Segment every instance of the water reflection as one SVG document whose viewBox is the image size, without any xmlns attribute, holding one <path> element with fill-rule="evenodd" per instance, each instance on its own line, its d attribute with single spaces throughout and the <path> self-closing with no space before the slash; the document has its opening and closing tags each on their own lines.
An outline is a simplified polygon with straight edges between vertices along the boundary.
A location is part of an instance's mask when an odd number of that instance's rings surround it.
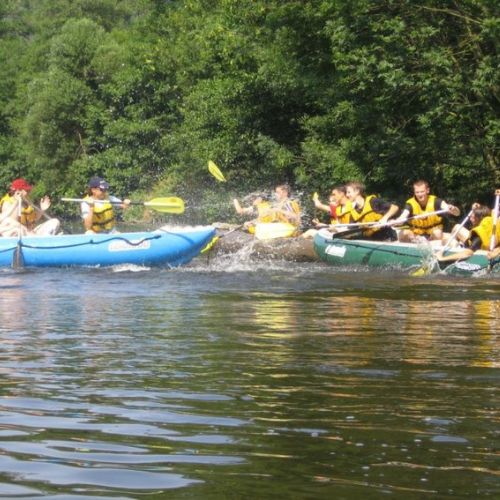
<svg viewBox="0 0 500 500">
<path fill-rule="evenodd" d="M 115 273 L 102 270 L 1 273 L 0 338 L 0 496 L 37 496 L 80 495 L 92 498 L 120 495 L 124 498 L 152 495 L 161 498 L 165 489 L 179 488 L 194 498 L 247 497 L 344 498 L 373 497 L 393 493 L 411 497 L 498 494 L 500 483 L 496 470 L 497 410 L 493 395 L 499 380 L 498 284 L 492 283 L 409 281 L 405 278 L 326 274 L 323 270 L 282 267 L 265 273 L 246 271 L 230 274 L 212 270 L 142 273 Z"/>
</svg>

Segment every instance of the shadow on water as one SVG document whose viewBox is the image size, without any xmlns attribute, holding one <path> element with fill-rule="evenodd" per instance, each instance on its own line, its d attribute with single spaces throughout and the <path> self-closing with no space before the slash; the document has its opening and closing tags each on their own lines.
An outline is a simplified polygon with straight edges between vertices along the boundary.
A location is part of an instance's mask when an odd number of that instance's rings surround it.
<svg viewBox="0 0 500 500">
<path fill-rule="evenodd" d="M 31 498 L 164 498 L 171 495 L 181 498 L 377 498 L 391 494 L 397 498 L 494 497 L 500 495 L 500 478 L 497 467 L 499 359 L 499 282 L 493 278 L 411 277 L 399 272 L 334 269 L 321 264 L 203 258 L 184 268 L 173 270 L 138 268 L 0 271 L 0 331 L 0 496 Z"/>
</svg>

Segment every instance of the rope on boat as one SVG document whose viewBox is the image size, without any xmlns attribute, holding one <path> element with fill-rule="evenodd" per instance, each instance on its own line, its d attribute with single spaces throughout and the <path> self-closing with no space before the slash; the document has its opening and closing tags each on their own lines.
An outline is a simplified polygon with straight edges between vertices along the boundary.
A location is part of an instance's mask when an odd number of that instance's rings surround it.
<svg viewBox="0 0 500 500">
<path fill-rule="evenodd" d="M 44 246 L 30 245 L 23 242 L 19 243 L 21 247 L 39 250 L 47 250 L 62 249 L 78 247 L 88 245 L 96 245 L 105 244 L 111 241 L 123 241 L 132 246 L 138 246 L 142 244 L 146 241 L 161 238 L 162 236 L 158 234 L 153 236 L 145 237 L 140 240 L 136 241 L 132 241 L 126 238 L 120 236 L 116 236 L 105 239 L 104 240 L 96 241 L 92 239 L 84 242 L 64 245 L 48 246 Z M 2 250 L 2 252 L 7 251 L 11 251 L 17 247 L 17 243 L 16 246 L 10 249 Z"/>
</svg>

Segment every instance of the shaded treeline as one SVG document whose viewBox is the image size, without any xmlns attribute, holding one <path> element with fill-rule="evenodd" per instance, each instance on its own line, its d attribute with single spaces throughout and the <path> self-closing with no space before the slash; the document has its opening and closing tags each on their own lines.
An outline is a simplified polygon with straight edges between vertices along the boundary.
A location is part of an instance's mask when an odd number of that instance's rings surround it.
<svg viewBox="0 0 500 500">
<path fill-rule="evenodd" d="M 307 193 L 318 191 L 325 195 L 331 185 L 353 179 L 363 180 L 371 190 L 401 202 L 410 193 L 412 180 L 422 177 L 430 181 L 435 192 L 458 204 L 489 200 L 496 185 L 500 185 L 498 149 L 500 143 L 498 45 L 500 30 L 497 2 L 488 0 L 213 0 L 4 0 L 0 6 L 0 105 L 0 184 L 4 189 L 13 177 L 21 174 L 55 197 L 80 194 L 90 174 L 104 175 L 119 193 L 195 195 L 209 205 L 218 190 L 246 191 L 286 181 Z M 208 177 L 206 160 L 214 159 L 224 171 L 229 183 L 221 185 Z"/>
</svg>

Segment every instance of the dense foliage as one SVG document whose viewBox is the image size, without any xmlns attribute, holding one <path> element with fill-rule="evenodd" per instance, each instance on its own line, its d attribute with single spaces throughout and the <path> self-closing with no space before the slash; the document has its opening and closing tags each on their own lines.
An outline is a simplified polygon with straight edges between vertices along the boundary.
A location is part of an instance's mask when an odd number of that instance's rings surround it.
<svg viewBox="0 0 500 500">
<path fill-rule="evenodd" d="M 5 188 L 12 178 L 21 174 L 55 197 L 80 194 L 90 174 L 104 175 L 119 194 L 171 194 L 202 198 L 207 206 L 216 194 L 267 188 L 286 180 L 308 195 L 354 178 L 365 182 L 370 190 L 402 202 L 410 192 L 413 179 L 428 178 L 435 192 L 454 202 L 490 201 L 495 186 L 499 186 L 499 60 L 500 20 L 495 0 L 119 0 L 4 0 L 0 6 L 0 55 L 3 63 L 0 78 L 0 185 Z M 218 184 L 207 172 L 207 159 L 215 160 L 227 176 L 228 184 Z"/>
</svg>

